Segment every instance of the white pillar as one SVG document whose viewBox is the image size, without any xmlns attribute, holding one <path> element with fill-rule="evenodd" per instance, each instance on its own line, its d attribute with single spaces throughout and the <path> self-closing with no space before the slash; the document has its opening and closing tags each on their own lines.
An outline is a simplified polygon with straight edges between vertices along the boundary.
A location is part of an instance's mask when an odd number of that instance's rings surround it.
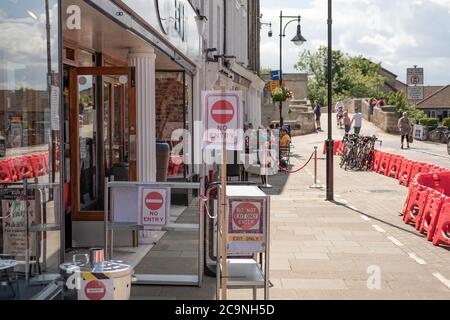
<svg viewBox="0 0 450 320">
<path fill-rule="evenodd" d="M 156 118 L 155 112 L 156 108 L 155 93 L 156 88 L 155 83 L 155 69 L 156 55 L 151 47 L 143 49 L 132 49 L 128 56 L 130 65 L 136 67 L 136 102 L 137 124 L 137 171 L 138 181 L 145 182 L 152 182 L 156 181 Z"/>
</svg>

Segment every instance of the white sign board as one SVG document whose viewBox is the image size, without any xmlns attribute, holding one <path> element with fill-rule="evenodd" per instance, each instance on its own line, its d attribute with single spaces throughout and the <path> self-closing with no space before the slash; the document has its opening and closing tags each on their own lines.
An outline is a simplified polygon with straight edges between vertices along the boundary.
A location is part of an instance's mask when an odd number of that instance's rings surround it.
<svg viewBox="0 0 450 320">
<path fill-rule="evenodd" d="M 411 100 L 423 100 L 424 98 L 424 87 L 420 86 L 411 86 L 413 87 L 408 87 L 408 99 Z"/>
<path fill-rule="evenodd" d="M 229 199 L 228 208 L 228 249 L 228 253 L 233 254 L 247 254 L 264 252 L 266 245 L 266 235 L 267 229 L 265 225 L 266 217 L 266 201 L 263 199 L 257 200 Z"/>
<path fill-rule="evenodd" d="M 139 201 L 140 207 L 140 222 L 144 227 L 144 229 L 151 229 L 157 227 L 163 227 L 167 225 L 169 221 L 170 201 L 170 189 L 166 188 L 159 188 L 155 189 L 147 188 L 141 188 L 139 193 L 140 197 Z"/>
<path fill-rule="evenodd" d="M 410 85 L 423 85 L 424 83 L 424 69 L 422 68 L 408 68 L 407 71 L 407 84 Z"/>
<path fill-rule="evenodd" d="M 203 138 L 203 146 L 221 149 L 225 138 L 227 150 L 243 150 L 243 103 L 241 91 L 203 91 L 202 98 L 204 111 L 205 127 L 205 132 Z"/>
</svg>

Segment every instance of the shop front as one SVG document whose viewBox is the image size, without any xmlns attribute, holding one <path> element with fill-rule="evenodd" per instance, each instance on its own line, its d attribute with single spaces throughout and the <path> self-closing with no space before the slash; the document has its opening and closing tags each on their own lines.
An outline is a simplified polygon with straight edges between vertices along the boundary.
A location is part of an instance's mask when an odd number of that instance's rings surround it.
<svg viewBox="0 0 450 320">
<path fill-rule="evenodd" d="M 0 24 L 3 31 L 0 43 L 0 185 L 1 216 L 0 258 L 3 264 L 9 261 L 7 288 L 0 287 L 0 298 L 31 298 L 58 276 L 60 263 L 69 257 L 70 250 L 103 245 L 104 195 L 106 179 L 152 182 L 158 180 L 188 181 L 194 177 L 190 148 L 193 130 L 195 117 L 194 102 L 196 87 L 196 61 L 199 57 L 199 37 L 195 19 L 196 14 L 188 1 L 139 1 L 27 0 L 18 2 L 7 0 L 0 4 Z M 118 246 L 136 247 L 137 235 L 126 230 L 113 238 Z"/>
</svg>

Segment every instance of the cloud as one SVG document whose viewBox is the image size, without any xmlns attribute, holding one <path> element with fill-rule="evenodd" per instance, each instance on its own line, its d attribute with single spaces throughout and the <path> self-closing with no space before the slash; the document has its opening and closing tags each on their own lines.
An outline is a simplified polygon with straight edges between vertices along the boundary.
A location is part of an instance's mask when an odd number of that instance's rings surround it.
<svg viewBox="0 0 450 320">
<path fill-rule="evenodd" d="M 333 44 L 334 48 L 356 55 L 361 54 L 377 62 L 381 62 L 393 72 L 399 75 L 399 80 L 404 80 L 407 66 L 419 65 L 425 68 L 427 84 L 445 84 L 450 83 L 450 28 L 450 0 L 333 0 Z M 327 45 L 327 1 L 321 0 L 307 0 L 298 5 L 298 1 L 292 0 L 284 0 L 275 2 L 271 0 L 262 0 L 263 22 L 271 21 L 274 25 L 274 39 L 267 38 L 267 29 L 263 27 L 262 36 L 262 53 L 261 62 L 263 67 L 278 68 L 278 61 L 279 21 L 280 7 L 285 7 L 282 14 L 293 15 L 302 14 L 302 33 L 308 41 L 303 48 L 296 48 L 289 40 L 295 33 L 295 22 L 287 29 L 284 44 L 284 72 L 294 72 L 293 65 L 297 62 L 298 53 L 306 49 L 314 50 L 323 45 Z"/>
</svg>

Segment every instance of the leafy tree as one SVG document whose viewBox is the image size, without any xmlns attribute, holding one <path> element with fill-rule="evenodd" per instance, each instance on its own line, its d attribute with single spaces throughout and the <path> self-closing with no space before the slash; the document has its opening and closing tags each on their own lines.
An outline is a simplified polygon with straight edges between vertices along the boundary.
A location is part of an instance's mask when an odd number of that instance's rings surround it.
<svg viewBox="0 0 450 320">
<path fill-rule="evenodd" d="M 333 80 L 333 101 L 336 101 L 351 98 L 355 98 L 378 97 L 382 95 L 381 91 L 385 78 L 379 74 L 380 64 L 376 64 L 367 59 L 362 56 L 351 56 L 339 50 L 335 50 L 332 54 Z M 302 70 L 308 72 L 309 76 L 308 87 L 308 99 L 312 101 L 317 100 L 323 105 L 327 104 L 327 85 L 328 73 L 327 69 L 328 63 L 328 51 L 327 47 L 320 47 L 317 51 L 313 52 L 306 50 L 300 54 L 298 63 L 294 66 L 298 70 Z"/>
</svg>

